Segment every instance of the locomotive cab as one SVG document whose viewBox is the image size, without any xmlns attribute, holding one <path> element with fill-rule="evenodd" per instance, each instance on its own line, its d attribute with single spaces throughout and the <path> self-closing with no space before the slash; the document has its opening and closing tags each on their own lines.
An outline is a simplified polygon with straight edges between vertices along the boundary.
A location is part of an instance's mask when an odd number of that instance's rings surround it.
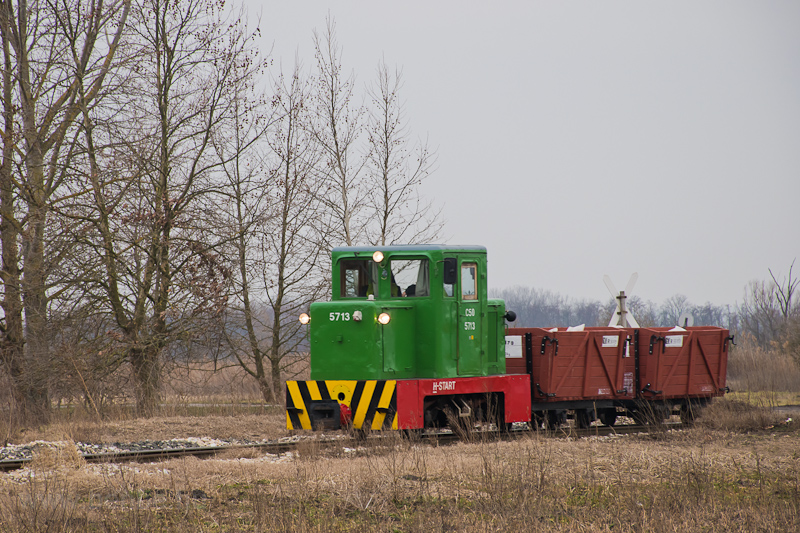
<svg viewBox="0 0 800 533">
<path fill-rule="evenodd" d="M 497 374 L 505 372 L 505 362 L 496 332 L 498 321 L 494 312 L 490 323 L 486 284 L 486 251 L 483 247 L 389 246 L 380 249 L 356 247 L 335 248 L 333 253 L 331 302 L 312 303 L 310 310 L 311 379 L 325 379 L 350 380 L 416 378 L 437 378 Z"/>
</svg>

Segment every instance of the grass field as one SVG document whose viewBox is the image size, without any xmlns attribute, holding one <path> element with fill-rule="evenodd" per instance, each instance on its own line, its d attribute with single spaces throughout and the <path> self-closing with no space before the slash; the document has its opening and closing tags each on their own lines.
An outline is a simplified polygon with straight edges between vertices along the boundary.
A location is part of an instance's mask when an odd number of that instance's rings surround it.
<svg viewBox="0 0 800 533">
<path fill-rule="evenodd" d="M 31 431 L 30 437 L 63 439 L 63 446 L 38 454 L 31 469 L 0 475 L 0 531 L 192 532 L 197 531 L 625 531 L 797 531 L 800 527 L 800 430 L 768 410 L 740 402 L 722 400 L 712 405 L 694 428 L 684 431 L 657 430 L 646 434 L 600 438 L 556 439 L 533 433 L 506 442 L 476 442 L 437 447 L 395 439 L 387 445 L 366 444 L 356 449 L 321 451 L 310 442 L 296 454 L 277 457 L 252 451 L 204 460 L 191 458 L 152 464 L 92 465 L 83 463 L 68 443 L 81 435 L 104 441 L 191 436 L 232 437 L 285 435 L 282 413 L 177 416 L 73 425 L 72 433 L 61 425 Z"/>
<path fill-rule="evenodd" d="M 62 402 L 47 426 L 29 427 L 10 417 L 0 420 L 0 438 L 15 444 L 41 440 L 60 441 L 58 447 L 42 447 L 30 468 L 0 475 L 0 532 L 96 532 L 375 531 L 396 532 L 461 531 L 662 532 L 735 531 L 800 531 L 800 417 L 773 408 L 800 403 L 797 391 L 800 375 L 794 362 L 759 349 L 741 349 L 731 356 L 728 383 L 735 391 L 711 403 L 691 429 L 673 432 L 661 427 L 638 435 L 569 439 L 529 433 L 501 442 L 482 441 L 437 447 L 392 437 L 387 445 L 369 441 L 354 449 L 322 450 L 309 441 L 296 453 L 273 457 L 251 449 L 203 460 L 191 458 L 149 464 L 87 465 L 76 452 L 74 442 L 107 443 L 192 437 L 259 439 L 287 436 L 283 411 L 279 405 L 265 405 L 258 389 L 234 368 L 211 373 L 205 368 L 169 374 L 161 416 L 148 419 L 135 418 L 130 403 L 110 395 L 101 403 Z"/>
</svg>

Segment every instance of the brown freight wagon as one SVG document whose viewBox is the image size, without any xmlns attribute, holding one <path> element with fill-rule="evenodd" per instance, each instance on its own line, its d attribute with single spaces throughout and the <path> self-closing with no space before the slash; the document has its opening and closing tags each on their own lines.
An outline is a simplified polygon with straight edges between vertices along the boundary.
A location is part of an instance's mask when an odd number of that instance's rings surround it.
<svg viewBox="0 0 800 533">
<path fill-rule="evenodd" d="M 507 343 L 510 336 L 518 338 L 524 346 L 525 358 L 506 358 L 506 372 L 511 373 L 527 373 L 531 374 L 532 394 L 532 411 L 538 414 L 547 424 L 555 426 L 561 423 L 567 410 L 573 411 L 578 427 L 587 427 L 598 415 L 605 424 L 612 425 L 616 418 L 616 406 L 619 401 L 632 400 L 636 397 L 634 373 L 635 364 L 628 342 L 629 333 L 626 329 L 606 327 L 574 330 L 567 328 L 509 328 L 506 333 Z"/>
<path fill-rule="evenodd" d="M 571 328 L 509 328 L 506 332 L 506 373 L 530 373 L 532 411 L 537 419 L 552 427 L 560 425 L 570 411 L 579 427 L 586 427 L 597 417 L 606 425 L 613 425 L 619 413 L 630 416 L 640 423 L 659 422 L 677 410 L 684 419 L 691 418 L 698 407 L 727 390 L 725 383 L 730 335 L 728 330 L 716 327 L 676 328 L 636 328 L 592 327 L 575 330 Z"/>
<path fill-rule="evenodd" d="M 728 352 L 732 338 L 727 329 L 717 327 L 659 328 L 631 329 L 638 366 L 638 386 L 640 399 L 654 402 L 661 410 L 656 409 L 657 418 L 664 418 L 669 407 L 678 407 L 685 418 L 690 417 L 692 408 L 704 405 L 711 398 L 723 395 L 727 391 L 726 380 Z"/>
</svg>

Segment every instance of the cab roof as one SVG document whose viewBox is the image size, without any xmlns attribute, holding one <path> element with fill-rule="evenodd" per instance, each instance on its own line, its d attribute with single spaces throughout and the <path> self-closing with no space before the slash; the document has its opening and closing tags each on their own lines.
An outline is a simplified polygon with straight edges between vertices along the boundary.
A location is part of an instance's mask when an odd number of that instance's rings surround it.
<svg viewBox="0 0 800 533">
<path fill-rule="evenodd" d="M 371 253 L 377 250 L 384 252 L 395 253 L 425 252 L 434 251 L 471 252 L 486 252 L 486 247 L 475 245 L 453 245 L 431 244 L 421 244 L 417 245 L 397 245 L 375 246 L 339 246 L 332 249 L 332 253 L 360 253 L 364 252 Z"/>
</svg>

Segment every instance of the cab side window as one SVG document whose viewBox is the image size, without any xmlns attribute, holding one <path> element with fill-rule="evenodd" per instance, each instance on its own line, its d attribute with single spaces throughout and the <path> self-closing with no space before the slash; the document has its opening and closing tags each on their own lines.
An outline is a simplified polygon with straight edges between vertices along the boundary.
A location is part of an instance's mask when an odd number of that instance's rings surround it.
<svg viewBox="0 0 800 533">
<path fill-rule="evenodd" d="M 446 283 L 443 285 L 443 289 L 445 296 L 450 297 L 454 296 L 453 289 L 454 285 Z"/>
<path fill-rule="evenodd" d="M 444 259 L 442 268 L 443 276 L 443 292 L 446 297 L 454 297 L 454 289 L 457 279 L 457 259 L 453 257 L 448 257 Z"/>
<path fill-rule="evenodd" d="M 414 297 L 429 296 L 429 271 L 427 259 L 397 259 L 391 261 L 391 297 Z"/>
<path fill-rule="evenodd" d="M 346 260 L 341 262 L 340 270 L 341 274 L 340 284 L 341 286 L 341 297 L 353 298 L 362 297 L 366 297 L 373 294 L 377 294 L 377 274 L 375 271 L 375 263 L 370 260 Z"/>
<path fill-rule="evenodd" d="M 462 263 L 461 268 L 461 292 L 462 300 L 478 300 L 477 291 L 477 263 Z"/>
</svg>

